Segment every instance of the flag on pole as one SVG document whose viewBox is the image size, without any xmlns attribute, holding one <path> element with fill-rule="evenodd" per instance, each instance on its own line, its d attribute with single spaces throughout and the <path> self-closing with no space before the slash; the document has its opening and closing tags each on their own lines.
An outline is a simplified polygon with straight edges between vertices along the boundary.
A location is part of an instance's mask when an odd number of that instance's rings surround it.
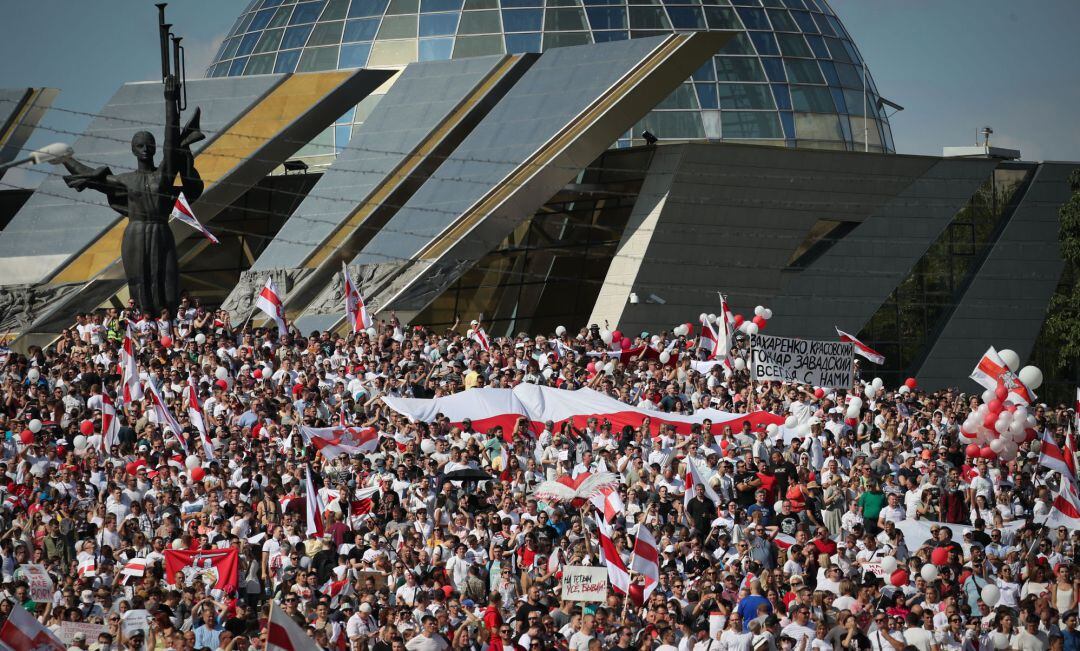
<svg viewBox="0 0 1080 651">
<path fill-rule="evenodd" d="M 138 578 L 142 578 L 145 573 L 147 558 L 133 558 L 126 562 L 121 572 L 122 583 L 127 584 L 131 579 Z"/>
<path fill-rule="evenodd" d="M 854 344 L 854 353 L 866 359 L 875 364 L 882 365 L 885 361 L 885 356 L 871 348 L 853 336 L 845 332 L 834 326 L 841 342 Z"/>
<path fill-rule="evenodd" d="M 605 522 L 610 523 L 618 516 L 624 513 L 625 509 L 625 505 L 620 496 L 616 488 L 610 487 L 602 487 L 597 494 L 593 496 L 590 500 L 594 507 L 603 514 Z"/>
<path fill-rule="evenodd" d="M 321 537 L 324 533 L 323 514 L 324 506 L 315 489 L 312 480 L 310 467 L 308 467 L 306 477 L 306 528 L 305 533 L 308 538 L 317 537 Z"/>
<path fill-rule="evenodd" d="M 641 523 L 638 527 L 633 552 L 633 561 L 630 569 L 645 578 L 643 597 L 646 601 L 658 585 L 659 577 L 659 550 L 656 542 L 648 528 Z"/>
<path fill-rule="evenodd" d="M 183 435 L 183 429 L 169 410 L 158 390 L 154 385 L 152 381 L 146 383 L 150 390 L 150 396 L 152 405 L 158 424 L 171 430 L 173 434 L 179 441 L 186 455 L 188 452 L 188 448 L 186 439 Z"/>
<path fill-rule="evenodd" d="M 370 514 L 374 508 L 376 496 L 380 495 L 381 491 L 379 487 L 377 486 L 356 490 L 353 494 L 354 499 L 350 504 L 350 514 L 356 516 Z"/>
<path fill-rule="evenodd" d="M 598 530 L 600 557 L 601 563 L 607 568 L 609 581 L 616 590 L 625 595 L 629 594 L 631 582 L 629 571 L 619 554 L 611 538 L 611 529 L 599 515 L 594 515 Z"/>
<path fill-rule="evenodd" d="M 365 331 L 374 325 L 369 315 L 362 295 L 350 277 L 347 264 L 343 262 L 342 269 L 344 288 L 345 308 L 353 333 Z"/>
<path fill-rule="evenodd" d="M 266 282 L 259 294 L 255 303 L 255 307 L 274 320 L 278 328 L 279 335 L 284 336 L 287 331 L 285 323 L 285 313 L 283 303 L 282 296 L 275 284 L 272 277 L 268 277 Z"/>
<path fill-rule="evenodd" d="M 1016 404 L 1032 404 L 1037 398 L 1033 391 L 1024 385 L 1016 374 L 1008 368 L 994 347 L 990 347 L 980 360 L 970 376 L 976 382 L 985 388 L 996 391 L 999 386 L 1003 386 L 1008 392 L 1007 399 Z"/>
<path fill-rule="evenodd" d="M 120 366 L 119 371 L 121 376 L 122 392 L 122 400 L 125 405 L 138 400 L 142 400 L 144 396 L 138 373 L 136 356 L 134 349 L 134 340 L 130 323 L 128 321 L 120 353 Z"/>
<path fill-rule="evenodd" d="M 490 351 L 490 341 L 480 322 L 476 321 L 473 325 L 472 329 L 469 330 L 469 337 L 474 341 L 480 344 L 485 353 Z"/>
<path fill-rule="evenodd" d="M 711 500 L 715 505 L 719 505 L 721 501 L 719 496 L 715 492 L 709 483 L 703 480 L 695 462 L 692 457 L 686 456 L 687 467 L 685 479 L 684 506 L 688 505 L 692 499 L 696 496 L 696 486 L 700 485 L 704 488 L 705 496 Z"/>
<path fill-rule="evenodd" d="M 218 244 L 219 240 L 202 225 L 194 215 L 192 209 L 182 191 L 177 198 L 172 211 L 171 216 L 195 229 L 201 233 L 214 244 Z"/>
<path fill-rule="evenodd" d="M 293 621 L 283 610 L 276 600 L 271 600 L 270 612 L 266 626 L 266 636 L 265 651 L 319 651 L 312 638 L 307 635 L 306 631 Z"/>
<path fill-rule="evenodd" d="M 1070 465 L 1068 455 L 1056 442 L 1047 430 L 1042 432 L 1041 439 L 1041 449 L 1039 462 L 1041 466 L 1060 473 L 1064 476 L 1072 481 L 1076 481 L 1075 468 L 1075 461 Z"/>
<path fill-rule="evenodd" d="M 718 318 L 722 326 L 716 329 L 718 347 L 719 349 L 718 357 L 727 358 L 729 352 L 731 348 L 731 340 L 733 329 L 733 318 L 729 308 L 726 296 L 720 293 L 721 305 L 721 313 Z"/>
<path fill-rule="evenodd" d="M 1047 527 L 1060 526 L 1065 526 L 1071 529 L 1080 528 L 1080 490 L 1078 490 L 1077 483 L 1068 477 L 1063 475 L 1057 492 L 1052 503 L 1051 508 L 1044 523 Z"/>
<path fill-rule="evenodd" d="M 115 406 L 111 398 L 104 390 L 101 395 L 103 404 L 102 409 L 102 451 L 106 456 L 110 455 L 113 447 L 119 444 L 118 437 L 120 426 Z"/>
<path fill-rule="evenodd" d="M 0 627 L 0 646 L 6 651 L 66 651 L 67 647 L 50 629 L 44 626 L 31 614 L 20 605 L 15 603 L 2 627 Z"/>
<path fill-rule="evenodd" d="M 715 359 L 720 355 L 716 331 L 712 327 L 707 318 L 702 318 L 701 323 L 702 327 L 697 344 L 699 348 L 706 350 L 708 353 L 706 359 L 711 360 Z"/>
<path fill-rule="evenodd" d="M 187 404 L 187 410 L 190 422 L 195 426 L 199 434 L 204 453 L 208 461 L 214 459 L 214 448 L 208 434 L 200 404 L 195 383 L 194 377 L 189 377 L 188 385 L 185 389 L 185 400 Z"/>
</svg>

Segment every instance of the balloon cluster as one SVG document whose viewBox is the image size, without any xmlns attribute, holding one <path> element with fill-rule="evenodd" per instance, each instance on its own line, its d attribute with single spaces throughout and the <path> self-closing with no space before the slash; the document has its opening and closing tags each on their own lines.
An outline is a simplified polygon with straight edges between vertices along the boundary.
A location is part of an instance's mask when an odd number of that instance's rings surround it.
<svg viewBox="0 0 1080 651">
<path fill-rule="evenodd" d="M 617 330 L 611 331 L 605 329 L 600 332 L 601 338 L 610 349 L 616 351 L 624 351 L 629 350 L 632 346 L 633 342 L 629 337 L 625 337 L 621 331 Z"/>
<path fill-rule="evenodd" d="M 1009 389 L 1000 383 L 995 389 L 987 389 L 982 395 L 982 404 L 968 415 L 960 430 L 960 441 L 967 444 L 965 450 L 968 457 L 981 457 L 988 460 L 999 458 L 1006 461 L 1012 461 L 1017 457 L 1019 445 L 1036 439 L 1036 419 L 1023 404 L 1015 404 L 1009 400 Z M 1018 378 L 1030 391 L 1039 387 L 1043 380 L 1042 372 L 1036 366 L 1027 366 L 1019 369 Z M 1020 363 L 1018 354 L 1010 350 L 1002 350 L 998 353 L 1010 370 L 1016 373 Z"/>
</svg>

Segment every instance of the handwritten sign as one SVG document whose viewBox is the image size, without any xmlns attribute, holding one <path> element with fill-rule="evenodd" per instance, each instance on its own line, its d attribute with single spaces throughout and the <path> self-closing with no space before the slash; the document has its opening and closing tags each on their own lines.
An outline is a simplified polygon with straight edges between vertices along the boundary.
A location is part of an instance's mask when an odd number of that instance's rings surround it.
<svg viewBox="0 0 1080 651">
<path fill-rule="evenodd" d="M 809 340 L 765 335 L 752 335 L 751 340 L 751 374 L 754 381 L 777 380 L 830 388 L 850 387 L 852 380 L 853 343 Z"/>
<path fill-rule="evenodd" d="M 28 582 L 30 597 L 34 602 L 48 602 L 52 600 L 55 591 L 54 584 L 52 580 L 44 566 L 39 564 L 22 564 L 20 568 L 24 577 Z"/>
<path fill-rule="evenodd" d="M 107 625 L 79 622 L 62 622 L 57 635 L 61 641 L 68 645 L 72 644 L 76 633 L 83 633 L 88 644 L 92 645 L 97 643 L 98 637 L 101 633 L 108 632 Z"/>
<path fill-rule="evenodd" d="M 880 562 L 875 561 L 866 563 L 863 565 L 863 569 L 875 575 L 876 577 L 884 579 L 888 577 L 888 573 L 886 573 Z"/>
<path fill-rule="evenodd" d="M 135 633 L 141 631 L 145 636 L 149 631 L 149 618 L 148 611 L 144 609 L 133 609 L 125 612 L 121 619 L 122 631 L 125 637 L 130 637 Z"/>
<path fill-rule="evenodd" d="M 580 566 L 565 566 L 563 572 L 561 598 L 568 601 L 587 602 L 604 602 L 607 597 L 607 569 L 602 567 Z"/>
</svg>

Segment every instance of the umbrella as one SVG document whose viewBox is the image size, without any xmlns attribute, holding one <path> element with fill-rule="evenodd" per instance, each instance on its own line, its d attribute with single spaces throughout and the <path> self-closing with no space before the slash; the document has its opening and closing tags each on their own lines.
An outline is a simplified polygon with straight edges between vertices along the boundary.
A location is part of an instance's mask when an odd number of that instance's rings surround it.
<svg viewBox="0 0 1080 651">
<path fill-rule="evenodd" d="M 445 474 L 444 477 L 446 480 L 459 481 L 490 481 L 494 479 L 490 474 L 478 469 L 468 468 L 465 469 L 455 470 Z"/>
</svg>

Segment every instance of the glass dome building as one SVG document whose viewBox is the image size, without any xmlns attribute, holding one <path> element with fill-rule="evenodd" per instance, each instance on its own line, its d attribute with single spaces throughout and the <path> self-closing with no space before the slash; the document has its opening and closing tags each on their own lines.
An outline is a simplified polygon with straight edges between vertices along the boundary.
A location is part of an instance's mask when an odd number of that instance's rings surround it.
<svg viewBox="0 0 1080 651">
<path fill-rule="evenodd" d="M 887 117 L 876 87 L 849 33 L 825 0 L 307 0 L 252 0 L 236 21 L 206 73 L 211 77 L 358 68 L 399 68 L 410 62 L 509 53 L 539 52 L 550 48 L 658 35 L 675 31 L 719 30 L 735 33 L 729 43 L 619 141 L 616 146 L 641 145 L 640 134 L 647 129 L 662 140 L 720 140 L 797 147 L 894 152 L 895 148 Z M 371 97 L 343 118 L 310 147 L 340 149 L 379 97 Z"/>
</svg>

